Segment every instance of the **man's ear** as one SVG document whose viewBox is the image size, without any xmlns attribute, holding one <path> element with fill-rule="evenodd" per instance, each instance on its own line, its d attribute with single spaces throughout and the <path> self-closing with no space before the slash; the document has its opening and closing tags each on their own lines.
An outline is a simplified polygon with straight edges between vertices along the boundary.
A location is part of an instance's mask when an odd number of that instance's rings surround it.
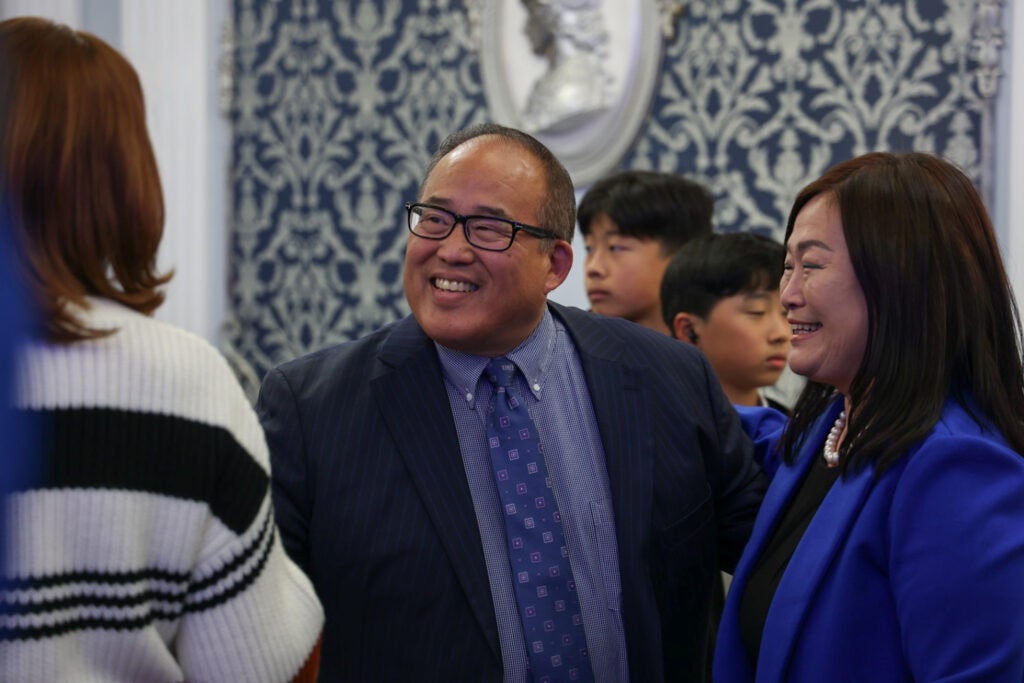
<svg viewBox="0 0 1024 683">
<path fill-rule="evenodd" d="M 699 335 L 696 328 L 700 321 L 699 317 L 687 312 L 678 312 L 673 320 L 673 327 L 672 331 L 674 337 L 692 344 L 699 346 Z"/>
<path fill-rule="evenodd" d="M 550 259 L 551 266 L 547 277 L 546 290 L 548 292 L 552 291 L 564 282 L 570 271 L 573 261 L 573 252 L 571 244 L 564 240 L 554 240 L 548 255 Z"/>
</svg>

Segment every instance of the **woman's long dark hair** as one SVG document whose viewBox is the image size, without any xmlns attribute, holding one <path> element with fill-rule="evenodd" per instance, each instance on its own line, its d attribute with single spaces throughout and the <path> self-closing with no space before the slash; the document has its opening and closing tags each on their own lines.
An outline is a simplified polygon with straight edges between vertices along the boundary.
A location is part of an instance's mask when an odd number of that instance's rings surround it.
<svg viewBox="0 0 1024 683">
<path fill-rule="evenodd" d="M 880 473 L 931 430 L 951 395 L 983 425 L 996 427 L 1015 450 L 1024 454 L 1024 376 L 1021 359 L 1021 323 L 989 216 L 974 185 L 962 171 L 936 156 L 920 153 L 871 153 L 837 164 L 799 193 L 789 216 L 786 233 L 787 241 L 801 208 L 818 195 L 828 196 L 838 210 L 853 267 L 865 297 L 868 311 L 867 348 L 850 388 L 852 412 L 848 417 L 848 436 L 843 443 L 844 466 L 860 470 L 872 463 Z M 810 381 L 796 404 L 781 445 L 786 462 L 793 462 L 803 436 L 834 397 L 833 388 Z"/>
</svg>

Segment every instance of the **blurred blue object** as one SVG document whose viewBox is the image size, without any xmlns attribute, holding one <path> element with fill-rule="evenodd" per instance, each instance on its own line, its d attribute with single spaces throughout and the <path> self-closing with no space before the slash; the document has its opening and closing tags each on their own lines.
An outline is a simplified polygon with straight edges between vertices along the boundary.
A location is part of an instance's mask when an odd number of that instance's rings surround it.
<svg viewBox="0 0 1024 683">
<path fill-rule="evenodd" d="M 778 443 L 788 422 L 788 417 L 778 410 L 768 407 L 755 407 L 735 405 L 745 431 L 754 444 L 754 458 L 769 477 L 773 477 L 781 464 L 781 455 L 777 450 Z"/>
<path fill-rule="evenodd" d="M 28 338 L 31 321 L 30 300 L 24 284 L 17 276 L 12 218 L 8 204 L 0 200 L 0 390 L 4 399 L 0 406 L 0 497 L 25 487 L 35 478 L 39 464 L 34 455 L 34 434 L 23 412 L 15 410 L 13 404 L 16 376 L 18 346 Z M 3 537 L 6 521 L 4 517 L 6 505 L 0 505 L 0 563 L 4 546 Z"/>
</svg>

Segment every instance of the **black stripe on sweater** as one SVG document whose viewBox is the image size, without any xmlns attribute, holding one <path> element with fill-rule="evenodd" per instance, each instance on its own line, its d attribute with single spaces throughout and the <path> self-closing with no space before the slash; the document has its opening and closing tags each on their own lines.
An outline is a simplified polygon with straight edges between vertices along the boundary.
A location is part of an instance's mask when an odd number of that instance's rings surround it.
<svg viewBox="0 0 1024 683">
<path fill-rule="evenodd" d="M 179 613 L 183 610 L 179 604 L 186 591 L 185 584 L 165 588 L 137 586 L 137 590 L 118 595 L 83 594 L 83 591 L 101 589 L 104 584 L 80 585 L 65 596 L 21 603 L 12 600 L 5 609 L 7 614 L 25 615 L 96 608 L 128 609 L 152 603 L 165 603 L 167 612 Z"/>
<path fill-rule="evenodd" d="M 153 606 L 146 609 L 144 613 L 136 616 L 120 618 L 108 617 L 77 617 L 56 623 L 44 625 L 12 628 L 0 627 L 0 641 L 31 640 L 54 637 L 77 631 L 96 630 L 111 630 L 116 631 L 139 630 L 158 620 L 169 621 L 177 619 L 181 611 L 180 605 L 168 610 Z"/>
<path fill-rule="evenodd" d="M 245 551 L 226 564 L 219 570 L 202 580 L 193 583 L 189 588 L 190 594 L 196 594 L 219 582 L 224 581 L 226 577 L 238 571 L 250 558 L 262 548 L 268 548 L 273 538 L 272 534 L 274 529 L 272 513 L 268 510 L 258 535 Z"/>
<path fill-rule="evenodd" d="M 206 503 L 223 523 L 237 534 L 241 534 L 252 524 L 267 493 L 269 479 L 265 471 L 226 429 L 196 422 L 181 417 L 108 408 L 68 408 L 39 411 L 43 428 L 42 485 L 34 488 L 110 488 L 158 494 Z"/>
<path fill-rule="evenodd" d="M 211 609 L 230 600 L 250 586 L 262 573 L 273 545 L 275 535 L 274 526 L 269 526 L 270 534 L 256 562 L 243 574 L 232 577 L 232 582 L 223 584 L 221 590 L 200 601 L 190 602 L 187 606 L 188 612 L 198 612 Z"/>
<path fill-rule="evenodd" d="M 8 578 L 0 577 L 0 591 L 12 591 L 32 589 L 39 590 L 74 583 L 103 583 L 111 585 L 127 585 L 147 581 L 161 581 L 169 583 L 187 583 L 189 576 L 188 572 L 177 572 L 151 568 L 120 572 L 91 571 L 89 570 L 68 572 L 40 577 L 24 578 Z"/>
<path fill-rule="evenodd" d="M 228 602 L 247 588 L 262 574 L 275 540 L 272 517 L 269 513 L 264 519 L 260 533 L 227 565 L 205 579 L 188 586 L 186 597 L 185 577 L 179 574 L 154 570 L 143 572 L 73 572 L 36 579 L 20 579 L 5 582 L 4 589 L 22 591 L 19 599 L 0 590 L 0 614 L 23 617 L 33 615 L 45 617 L 47 624 L 0 627 L 0 642 L 56 637 L 71 632 L 96 629 L 120 631 L 142 629 L 157 620 L 177 620 L 185 612 L 194 613 L 211 609 Z M 167 576 L 177 576 L 177 587 L 160 589 L 152 586 L 124 595 L 99 595 L 88 592 L 152 580 L 165 581 Z M 72 594 L 58 598 L 44 599 L 32 593 L 33 589 L 55 588 L 73 583 Z M 200 600 L 194 596 L 216 584 L 218 588 Z M 82 612 L 103 610 L 103 616 L 85 616 Z M 117 614 L 119 610 L 133 610 L 128 614 Z M 73 611 L 62 617 L 58 613 L 62 611 Z M 136 614 L 141 606 L 143 615 Z"/>
</svg>

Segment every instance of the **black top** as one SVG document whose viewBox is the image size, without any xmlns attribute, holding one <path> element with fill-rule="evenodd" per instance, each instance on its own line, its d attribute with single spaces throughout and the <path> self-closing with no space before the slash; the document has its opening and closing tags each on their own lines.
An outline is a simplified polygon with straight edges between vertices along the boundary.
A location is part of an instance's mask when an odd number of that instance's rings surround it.
<svg viewBox="0 0 1024 683">
<path fill-rule="evenodd" d="M 821 456 L 815 458 L 807 474 L 777 526 L 749 578 L 740 606 L 740 628 L 742 640 L 751 662 L 756 667 L 764 627 L 769 607 L 783 575 L 794 552 L 821 503 L 839 475 L 841 469 L 828 467 Z"/>
</svg>

